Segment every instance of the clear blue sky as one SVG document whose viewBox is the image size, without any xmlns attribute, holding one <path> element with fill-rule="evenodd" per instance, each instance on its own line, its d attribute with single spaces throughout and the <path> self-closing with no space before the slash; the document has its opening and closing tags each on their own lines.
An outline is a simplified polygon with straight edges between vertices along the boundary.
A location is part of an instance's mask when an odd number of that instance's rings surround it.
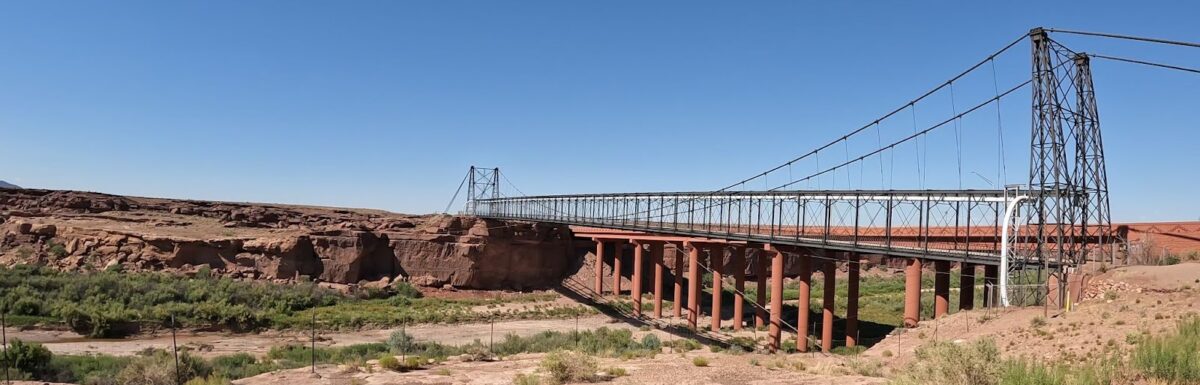
<svg viewBox="0 0 1200 385">
<path fill-rule="evenodd" d="M 788 159 L 870 121 L 970 65 L 1035 26 L 1114 32 L 1198 41 L 1200 7 L 1190 2 L 1099 2 L 1072 4 L 1043 2 L 929 3 L 892 2 L 398 1 L 316 2 L 299 1 L 107 2 L 11 1 L 0 4 L 0 178 L 27 187 L 88 190 L 131 195 L 380 208 L 413 214 L 442 210 L 469 165 L 499 166 L 526 194 L 714 189 Z M 1200 101 L 1200 75 L 1098 61 L 1094 66 L 1116 221 L 1200 219 L 1195 153 L 1200 149 L 1200 121 L 1193 115 Z M 961 122 L 966 170 L 997 179 L 997 128 L 1004 132 L 1008 183 L 1024 182 L 1028 165 L 1029 95 L 1022 91 L 1002 101 L 999 126 L 995 108 Z M 921 149 L 897 149 L 910 160 L 888 158 L 895 182 L 883 183 L 879 162 L 852 170 L 849 179 L 871 179 L 886 187 L 957 187 L 954 131 L 941 130 L 942 139 L 928 138 L 925 183 L 899 172 L 914 164 Z M 848 143 L 822 166 L 940 118 L 995 93 L 990 67 L 979 77 L 963 81 L 954 96 L 932 101 L 863 142 Z M 1061 35 L 1059 40 L 1075 49 L 1200 67 L 1200 49 L 1157 47 Z M 1029 78 L 1028 46 L 1023 43 L 997 62 L 996 81 L 1001 88 Z M 819 187 L 879 187 L 830 178 Z M 964 186 L 988 188 L 984 178 L 968 173 Z M 808 164 L 796 176 L 819 168 Z"/>
</svg>

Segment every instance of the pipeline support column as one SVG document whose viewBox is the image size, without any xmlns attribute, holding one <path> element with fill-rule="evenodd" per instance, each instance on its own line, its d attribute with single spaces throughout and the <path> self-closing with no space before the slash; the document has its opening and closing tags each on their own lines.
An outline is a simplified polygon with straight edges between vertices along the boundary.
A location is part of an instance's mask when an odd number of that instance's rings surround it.
<svg viewBox="0 0 1200 385">
<path fill-rule="evenodd" d="M 709 248 L 709 264 L 712 271 L 711 321 L 710 330 L 714 332 L 719 332 L 721 325 L 721 302 L 723 273 L 724 253 L 724 246 L 713 246 Z"/>
<path fill-rule="evenodd" d="M 949 300 L 950 266 L 950 262 L 940 260 L 934 262 L 935 271 L 934 282 L 935 305 L 934 312 L 934 318 L 939 319 L 948 313 L 949 307 Z"/>
<path fill-rule="evenodd" d="M 698 258 L 699 260 L 699 248 L 696 244 L 684 243 L 688 253 L 688 327 L 694 331 L 697 329 L 697 325 L 700 308 L 698 303 L 700 279 Z"/>
<path fill-rule="evenodd" d="M 770 256 L 772 261 L 771 284 L 771 306 L 770 315 L 769 346 L 771 352 L 777 352 L 781 345 L 782 323 L 783 289 L 784 255 L 767 243 L 763 249 L 766 255 Z"/>
<path fill-rule="evenodd" d="M 604 263 L 604 241 L 602 240 L 593 238 L 593 241 L 596 242 L 595 259 L 595 272 L 594 291 L 597 296 L 603 296 L 603 276 L 602 271 Z"/>
<path fill-rule="evenodd" d="M 859 291 L 860 267 L 860 257 L 858 253 L 852 252 L 848 254 L 847 268 L 848 272 L 847 285 L 847 304 L 845 324 L 846 342 L 845 346 L 850 347 L 857 346 L 858 338 L 858 309 Z"/>
<path fill-rule="evenodd" d="M 615 297 L 619 297 L 621 293 L 622 254 L 624 250 L 624 246 L 623 242 L 619 241 L 614 243 L 614 253 L 612 276 L 612 292 Z"/>
<path fill-rule="evenodd" d="M 654 275 L 653 279 L 654 283 L 654 318 L 658 319 L 662 318 L 663 283 L 664 263 L 664 243 L 660 242 L 650 242 L 651 256 L 654 266 Z"/>
<path fill-rule="evenodd" d="M 633 305 L 634 316 L 639 318 L 642 314 L 642 304 L 641 300 L 642 294 L 642 277 L 643 253 L 644 243 L 637 241 L 633 241 L 634 250 L 633 263 L 633 276 L 631 284 L 631 298 Z"/>
<path fill-rule="evenodd" d="M 906 260 L 905 277 L 905 292 L 904 313 L 903 326 L 910 328 L 918 326 L 920 318 L 921 277 L 922 261 L 916 258 L 910 258 Z"/>
<path fill-rule="evenodd" d="M 677 319 L 682 317 L 683 294 L 683 286 L 685 259 L 680 254 L 682 247 L 682 243 L 673 243 L 673 247 L 675 251 L 675 262 L 673 296 L 673 317 Z"/>
<path fill-rule="evenodd" d="M 733 298 L 733 331 L 741 331 L 743 327 L 743 322 L 745 279 L 745 255 L 746 251 L 744 247 L 737 247 L 733 250 L 731 271 L 733 270 L 735 288 Z"/>
<path fill-rule="evenodd" d="M 823 309 L 821 350 L 827 353 L 832 349 L 833 337 L 833 328 L 836 285 L 835 287 L 836 265 L 836 261 L 831 258 L 827 258 L 823 265 Z"/>
<path fill-rule="evenodd" d="M 984 270 L 984 303 L 985 307 L 994 307 L 998 306 L 999 296 L 997 293 L 998 287 L 999 268 L 995 265 L 985 265 Z"/>
<path fill-rule="evenodd" d="M 971 310 L 974 306 L 974 292 L 976 281 L 976 265 L 971 263 L 963 262 L 960 265 L 960 310 Z"/>
<path fill-rule="evenodd" d="M 766 303 L 767 293 L 767 281 L 769 256 L 764 250 L 757 253 L 755 260 L 756 300 L 757 306 L 755 312 L 755 329 L 766 326 L 767 320 L 767 310 L 768 304 Z"/>
<path fill-rule="evenodd" d="M 808 340 L 810 321 L 812 258 L 808 253 L 812 250 L 805 250 L 799 255 L 798 264 L 799 275 L 797 279 L 799 288 L 798 293 L 798 298 L 797 334 L 797 348 L 799 352 L 807 352 L 809 347 Z"/>
</svg>

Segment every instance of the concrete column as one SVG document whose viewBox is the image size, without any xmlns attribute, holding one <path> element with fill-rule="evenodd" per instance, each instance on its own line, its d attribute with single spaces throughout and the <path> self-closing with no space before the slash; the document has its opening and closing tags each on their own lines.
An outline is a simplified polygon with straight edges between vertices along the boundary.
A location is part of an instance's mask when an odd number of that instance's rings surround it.
<svg viewBox="0 0 1200 385">
<path fill-rule="evenodd" d="M 974 292 L 976 281 L 976 265 L 971 263 L 963 262 L 960 265 L 961 274 L 960 275 L 960 310 L 971 310 L 974 306 Z"/>
<path fill-rule="evenodd" d="M 833 331 L 836 285 L 836 261 L 831 259 L 825 259 L 823 267 L 823 308 L 822 331 L 822 352 L 828 352 L 832 349 L 833 339 Z M 833 253 L 828 253 L 825 255 L 830 255 Z"/>
<path fill-rule="evenodd" d="M 905 270 L 905 291 L 904 312 L 903 327 L 916 327 L 920 319 L 921 276 L 922 260 L 915 258 L 908 258 Z"/>
<path fill-rule="evenodd" d="M 857 345 L 858 335 L 858 310 L 859 290 L 860 268 L 860 257 L 858 253 L 848 253 L 848 257 L 847 306 L 845 324 L 846 342 L 846 347 L 852 347 Z"/>
<path fill-rule="evenodd" d="M 744 305 L 745 275 L 746 262 L 745 257 L 746 251 L 744 247 L 736 247 L 733 251 L 731 268 L 733 271 L 735 286 L 733 308 L 733 328 L 736 332 L 742 330 Z"/>
<path fill-rule="evenodd" d="M 642 291 L 643 247 L 644 249 L 644 243 L 633 241 L 634 248 L 633 267 L 633 275 L 631 293 L 631 299 L 633 303 L 633 310 L 635 318 L 642 316 L 642 305 L 641 301 Z"/>
<path fill-rule="evenodd" d="M 986 307 L 994 307 L 998 306 L 999 297 L 996 292 L 998 283 L 999 269 L 997 265 L 984 265 L 984 303 Z"/>
<path fill-rule="evenodd" d="M 713 246 L 709 248 L 709 264 L 712 271 L 712 279 L 711 318 L 711 325 L 710 330 L 714 332 L 719 332 L 721 325 L 721 303 L 723 271 L 722 268 L 724 257 L 724 246 Z"/>
<path fill-rule="evenodd" d="M 781 344 L 782 324 L 783 288 L 784 260 L 783 254 L 772 248 L 770 244 L 765 244 L 764 251 L 772 258 L 771 281 L 771 303 L 769 335 L 770 347 L 770 351 L 774 352 L 778 350 Z"/>
<path fill-rule="evenodd" d="M 812 260 L 811 256 L 807 254 L 810 250 L 806 250 L 799 255 L 798 265 L 799 275 L 797 279 L 799 288 L 797 305 L 799 310 L 797 320 L 797 347 L 800 352 L 808 352 L 808 340 L 810 321 L 811 285 L 812 266 Z"/>
<path fill-rule="evenodd" d="M 651 256 L 654 266 L 654 318 L 662 318 L 663 283 L 664 263 L 664 250 L 665 244 L 661 242 L 650 242 L 651 252 Z"/>
<path fill-rule="evenodd" d="M 766 326 L 767 312 L 766 307 L 769 305 L 766 303 L 767 293 L 767 283 L 769 256 L 764 252 L 759 252 L 756 258 L 755 268 L 756 288 L 756 298 L 755 327 L 760 328 Z"/>
<path fill-rule="evenodd" d="M 621 285 L 622 259 L 624 247 L 623 242 L 614 242 L 613 264 L 612 277 L 612 292 L 615 297 L 619 297 L 621 293 Z"/>
<path fill-rule="evenodd" d="M 677 319 L 682 317 L 682 304 L 684 303 L 683 290 L 684 265 L 685 259 L 679 254 L 683 244 L 678 243 L 674 243 L 675 255 L 674 285 L 673 290 L 674 299 L 673 306 L 673 317 Z"/>
<path fill-rule="evenodd" d="M 604 263 L 604 244 L 603 240 L 593 239 L 596 243 L 595 260 L 595 272 L 594 291 L 597 296 L 603 295 L 603 277 L 602 271 Z"/>
<path fill-rule="evenodd" d="M 935 284 L 934 291 L 935 297 L 934 318 L 937 319 L 947 314 L 949 310 L 949 305 L 950 261 L 934 261 L 935 273 L 934 280 Z"/>
<path fill-rule="evenodd" d="M 685 243 L 688 252 L 688 325 L 692 330 L 696 330 L 700 308 L 698 301 L 699 297 L 700 276 L 699 271 L 699 249 L 697 245 Z"/>
</svg>

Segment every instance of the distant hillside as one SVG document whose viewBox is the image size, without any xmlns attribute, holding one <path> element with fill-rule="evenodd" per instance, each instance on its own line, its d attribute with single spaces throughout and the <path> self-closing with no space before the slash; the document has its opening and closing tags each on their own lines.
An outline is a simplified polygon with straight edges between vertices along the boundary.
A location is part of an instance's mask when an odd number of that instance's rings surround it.
<svg viewBox="0 0 1200 385">
<path fill-rule="evenodd" d="M 21 187 L 4 181 L 0 179 L 0 188 L 15 189 L 21 189 Z"/>
</svg>

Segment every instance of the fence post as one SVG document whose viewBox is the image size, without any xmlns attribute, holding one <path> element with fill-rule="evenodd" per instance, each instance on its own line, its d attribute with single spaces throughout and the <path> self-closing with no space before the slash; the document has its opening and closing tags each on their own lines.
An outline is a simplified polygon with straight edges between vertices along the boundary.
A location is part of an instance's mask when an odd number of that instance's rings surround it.
<svg viewBox="0 0 1200 385">
<path fill-rule="evenodd" d="M 10 371 L 9 373 L 10 360 L 7 343 L 6 330 L 6 313 L 7 309 L 2 309 L 0 312 L 0 337 L 3 341 L 3 359 L 5 379 L 6 384 L 11 384 Z"/>
<path fill-rule="evenodd" d="M 176 385 L 181 383 L 181 378 L 179 368 L 179 363 L 177 343 L 176 336 L 176 322 L 174 314 L 171 314 L 171 325 L 172 341 L 174 362 L 175 380 Z"/>
<path fill-rule="evenodd" d="M 315 373 L 316 359 L 316 321 L 317 315 L 316 308 L 314 307 L 311 320 L 311 346 L 310 350 L 311 368 L 311 373 Z"/>
</svg>

